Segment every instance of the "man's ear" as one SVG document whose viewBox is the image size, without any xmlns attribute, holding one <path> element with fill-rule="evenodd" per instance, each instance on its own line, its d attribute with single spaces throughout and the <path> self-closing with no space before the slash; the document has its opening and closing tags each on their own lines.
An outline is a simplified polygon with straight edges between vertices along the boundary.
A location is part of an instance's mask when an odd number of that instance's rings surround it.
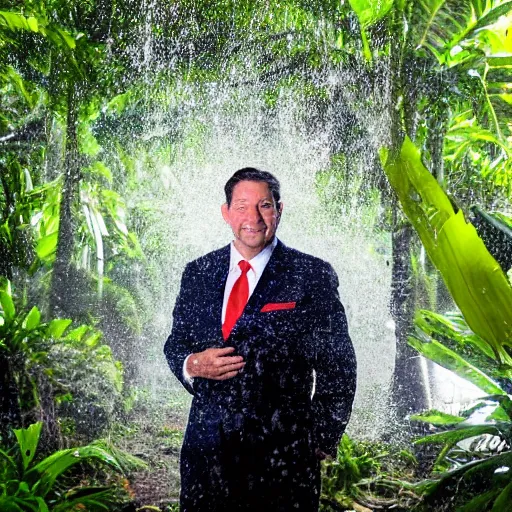
<svg viewBox="0 0 512 512">
<path fill-rule="evenodd" d="M 229 208 L 226 202 L 223 205 L 222 203 L 221 210 L 222 216 L 225 221 L 225 222 L 229 223 Z"/>
<path fill-rule="evenodd" d="M 283 208 L 283 204 L 284 203 L 281 202 L 277 203 L 278 218 L 279 217 L 280 217 L 282 213 Z"/>
</svg>

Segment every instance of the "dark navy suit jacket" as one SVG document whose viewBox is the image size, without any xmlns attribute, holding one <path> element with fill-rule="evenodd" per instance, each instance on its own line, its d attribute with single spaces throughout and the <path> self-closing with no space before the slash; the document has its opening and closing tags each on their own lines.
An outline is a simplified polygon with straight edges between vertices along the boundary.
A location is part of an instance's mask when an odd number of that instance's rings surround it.
<svg viewBox="0 0 512 512">
<path fill-rule="evenodd" d="M 181 505 L 183 511 L 248 510 L 263 510 L 316 510 L 319 490 L 319 472 L 316 448 L 335 456 L 337 445 L 349 418 L 355 391 L 356 365 L 353 347 L 349 337 L 345 314 L 337 292 L 338 280 L 333 268 L 322 260 L 287 247 L 279 240 L 255 289 L 227 341 L 222 338 L 221 315 L 225 284 L 229 269 L 230 245 L 187 264 L 173 314 L 173 327 L 164 349 L 171 370 L 194 397 L 181 455 L 182 492 Z M 195 378 L 192 388 L 183 378 L 183 362 L 188 355 L 213 347 L 234 346 L 246 363 L 242 373 L 225 381 Z"/>
</svg>

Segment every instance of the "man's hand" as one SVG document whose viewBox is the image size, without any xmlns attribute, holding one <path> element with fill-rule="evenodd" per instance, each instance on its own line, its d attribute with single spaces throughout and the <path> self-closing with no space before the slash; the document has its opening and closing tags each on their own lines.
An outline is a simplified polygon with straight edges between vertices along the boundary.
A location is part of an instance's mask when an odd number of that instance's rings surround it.
<svg viewBox="0 0 512 512">
<path fill-rule="evenodd" d="M 225 380 L 236 376 L 246 363 L 243 360 L 242 356 L 227 356 L 235 351 L 235 347 L 227 347 L 225 348 L 210 348 L 198 353 L 193 354 L 187 359 L 186 369 L 190 377 L 199 377 L 217 380 Z"/>
</svg>

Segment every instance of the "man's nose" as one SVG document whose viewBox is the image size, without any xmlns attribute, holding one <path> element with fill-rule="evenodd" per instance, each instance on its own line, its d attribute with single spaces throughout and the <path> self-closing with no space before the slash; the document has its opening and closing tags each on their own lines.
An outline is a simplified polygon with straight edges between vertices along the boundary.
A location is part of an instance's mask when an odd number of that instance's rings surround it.
<svg viewBox="0 0 512 512">
<path fill-rule="evenodd" d="M 248 215 L 249 221 L 257 223 L 263 220 L 263 218 L 260 211 L 258 207 L 253 207 L 255 208 L 249 208 L 248 211 Z"/>
</svg>

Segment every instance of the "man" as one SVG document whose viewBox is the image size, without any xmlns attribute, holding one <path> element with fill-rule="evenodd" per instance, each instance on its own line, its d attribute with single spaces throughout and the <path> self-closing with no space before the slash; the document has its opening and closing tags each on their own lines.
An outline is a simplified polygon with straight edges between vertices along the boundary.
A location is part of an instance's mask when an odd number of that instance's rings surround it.
<svg viewBox="0 0 512 512">
<path fill-rule="evenodd" d="M 335 455 L 338 443 L 349 418 L 355 390 L 356 364 L 343 307 L 337 294 L 338 280 L 332 267 L 322 260 L 287 247 L 275 237 L 283 207 L 280 198 L 279 183 L 271 173 L 245 167 L 237 172 L 225 183 L 226 202 L 222 207 L 222 215 L 233 231 L 234 241 L 230 245 L 201 257 L 186 266 L 173 315 L 173 327 L 164 349 L 171 370 L 194 397 L 181 453 L 181 512 L 253 511 L 264 512 L 304 511 L 311 512 L 318 510 L 320 483 L 319 459 Z"/>
</svg>

